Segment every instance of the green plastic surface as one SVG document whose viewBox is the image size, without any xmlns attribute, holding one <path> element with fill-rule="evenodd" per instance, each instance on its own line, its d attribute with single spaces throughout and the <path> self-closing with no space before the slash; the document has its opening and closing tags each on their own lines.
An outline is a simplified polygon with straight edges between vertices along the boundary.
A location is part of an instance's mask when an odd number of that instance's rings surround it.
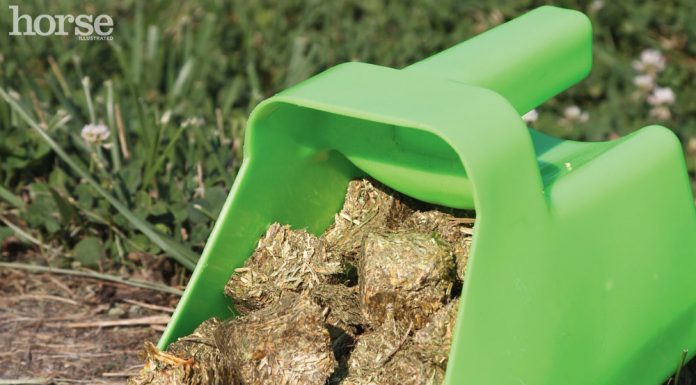
<svg viewBox="0 0 696 385">
<path fill-rule="evenodd" d="M 211 316 L 228 317 L 234 313 L 222 290 L 233 270 L 243 264 L 268 226 L 276 221 L 319 234 L 328 226 L 341 206 L 349 179 L 369 175 L 397 190 L 424 201 L 462 208 L 476 208 L 477 219 L 445 385 L 520 385 L 657 384 L 675 370 L 683 348 L 696 349 L 696 292 L 691 286 L 696 269 L 696 215 L 680 144 L 671 131 L 659 126 L 646 127 L 629 136 L 611 142 L 585 143 L 559 140 L 526 128 L 519 116 L 585 77 L 591 66 L 591 27 L 586 17 L 578 12 L 545 6 L 403 70 L 351 62 L 330 69 L 261 103 L 250 116 L 245 147 L 245 160 L 190 283 L 160 342 L 161 349 Z"/>
</svg>

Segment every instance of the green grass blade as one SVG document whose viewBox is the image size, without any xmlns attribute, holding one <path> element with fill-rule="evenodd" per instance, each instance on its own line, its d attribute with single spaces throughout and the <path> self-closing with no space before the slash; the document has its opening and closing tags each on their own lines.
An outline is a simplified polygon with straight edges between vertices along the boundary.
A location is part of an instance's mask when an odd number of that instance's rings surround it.
<svg viewBox="0 0 696 385">
<path fill-rule="evenodd" d="M 677 369 L 676 373 L 674 377 L 675 378 L 674 385 L 678 385 L 680 381 L 681 373 L 682 369 L 686 363 L 686 359 L 688 354 L 688 349 L 684 349 L 682 352 L 680 363 Z"/>
<path fill-rule="evenodd" d="M 186 85 L 194 66 L 194 59 L 188 58 L 178 75 L 176 79 L 172 90 L 171 97 L 172 101 L 177 99 L 176 98 L 180 95 L 183 90 L 185 85 Z"/>
<path fill-rule="evenodd" d="M 25 204 L 23 200 L 19 197 L 8 190 L 4 187 L 0 185 L 0 198 L 1 198 L 13 206 L 21 210 L 25 210 Z"/>
<path fill-rule="evenodd" d="M 142 65 L 143 63 L 142 58 L 143 50 L 144 28 L 144 2 L 141 0 L 137 0 L 135 4 L 134 31 L 131 42 L 132 45 L 131 50 L 131 69 L 130 73 L 132 77 L 131 80 L 134 84 L 139 84 L 141 80 Z"/>
<path fill-rule="evenodd" d="M 106 105 L 107 109 L 107 123 L 110 131 L 111 145 L 110 149 L 112 162 L 112 168 L 113 172 L 117 172 L 121 169 L 120 147 L 118 139 L 118 133 L 116 127 L 114 109 L 113 82 L 109 80 L 104 83 L 107 91 L 107 101 Z"/>
<path fill-rule="evenodd" d="M 86 102 L 89 114 L 90 119 L 90 123 L 96 124 L 96 116 L 91 95 L 90 88 L 91 82 L 89 77 L 84 77 L 81 82 L 84 90 Z"/>
</svg>

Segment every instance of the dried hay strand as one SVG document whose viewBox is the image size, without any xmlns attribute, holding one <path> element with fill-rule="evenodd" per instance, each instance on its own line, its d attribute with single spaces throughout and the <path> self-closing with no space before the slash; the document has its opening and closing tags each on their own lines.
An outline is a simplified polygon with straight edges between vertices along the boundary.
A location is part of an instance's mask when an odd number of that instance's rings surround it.
<svg viewBox="0 0 696 385">
<path fill-rule="evenodd" d="M 276 303 L 265 308 L 223 323 L 215 333 L 215 340 L 226 360 L 226 364 L 232 369 L 240 384 L 251 385 L 271 384 L 304 385 L 323 385 L 335 369 L 337 362 L 333 355 L 330 335 L 324 324 L 323 310 L 306 296 L 292 293 L 284 293 Z"/>
</svg>

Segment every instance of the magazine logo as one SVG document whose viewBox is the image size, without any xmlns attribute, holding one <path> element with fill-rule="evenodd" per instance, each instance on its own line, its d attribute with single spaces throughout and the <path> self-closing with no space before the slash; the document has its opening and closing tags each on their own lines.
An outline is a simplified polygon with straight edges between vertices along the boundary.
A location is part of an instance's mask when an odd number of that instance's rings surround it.
<svg viewBox="0 0 696 385">
<path fill-rule="evenodd" d="M 12 14 L 12 30 L 8 35 L 15 36 L 65 36 L 72 35 L 76 36 L 81 40 L 114 40 L 112 35 L 114 23 L 112 18 L 108 15 L 102 14 L 95 17 L 89 14 L 82 14 L 75 16 L 70 14 L 64 15 L 54 15 L 42 14 L 35 17 L 25 14 L 20 15 L 19 8 L 16 4 L 9 6 Z"/>
</svg>

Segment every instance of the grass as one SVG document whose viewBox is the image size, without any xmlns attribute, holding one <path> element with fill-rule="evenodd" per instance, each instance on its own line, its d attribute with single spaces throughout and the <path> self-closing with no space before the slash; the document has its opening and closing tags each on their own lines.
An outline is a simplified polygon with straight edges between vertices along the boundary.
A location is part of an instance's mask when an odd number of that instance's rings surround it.
<svg viewBox="0 0 696 385">
<path fill-rule="evenodd" d="M 543 4 L 527 0 L 466 2 L 457 0 L 388 2 L 351 0 L 330 2 L 315 0 L 167 2 L 163 1 L 1 1 L 0 11 L 18 2 L 22 14 L 109 14 L 116 22 L 112 41 L 80 41 L 72 37 L 21 37 L 0 33 L 0 233 L 0 245 L 13 236 L 53 267 L 83 266 L 106 268 L 131 264 L 131 254 L 167 255 L 188 269 L 194 265 L 240 165 L 246 119 L 252 108 L 261 100 L 335 64 L 355 60 L 400 68 Z M 578 140 L 602 140 L 626 134 L 650 123 L 660 123 L 673 129 L 683 142 L 690 173 L 696 171 L 696 44 L 696 9 L 689 0 L 653 2 L 564 1 L 555 4 L 587 12 L 594 25 L 594 70 L 587 80 L 541 106 L 534 127 L 551 134 Z M 659 50 L 666 58 L 665 68 L 653 77 L 658 86 L 671 88 L 677 99 L 656 115 L 647 95 L 634 83 L 639 73 L 632 64 L 648 48 Z M 109 137 L 100 143 L 88 143 L 80 136 L 84 125 L 102 123 L 108 128 Z M 0 31 L 11 30 L 10 12 L 0 12 Z"/>
</svg>

